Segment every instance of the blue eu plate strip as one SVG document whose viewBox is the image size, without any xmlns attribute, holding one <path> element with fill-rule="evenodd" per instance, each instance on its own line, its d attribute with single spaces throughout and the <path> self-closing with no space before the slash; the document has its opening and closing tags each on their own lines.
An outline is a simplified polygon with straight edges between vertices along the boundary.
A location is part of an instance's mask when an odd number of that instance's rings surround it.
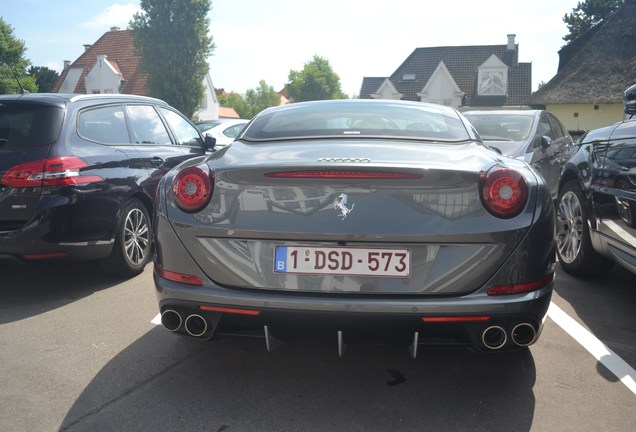
<svg viewBox="0 0 636 432">
<path fill-rule="evenodd" d="M 287 246 L 277 246 L 276 249 L 274 268 L 274 271 L 282 273 L 286 272 L 287 252 Z"/>
</svg>

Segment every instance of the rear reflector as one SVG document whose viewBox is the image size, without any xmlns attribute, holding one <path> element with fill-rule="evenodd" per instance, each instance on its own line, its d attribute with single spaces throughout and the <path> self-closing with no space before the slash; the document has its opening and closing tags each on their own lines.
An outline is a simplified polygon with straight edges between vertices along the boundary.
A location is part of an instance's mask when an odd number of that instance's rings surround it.
<svg viewBox="0 0 636 432">
<path fill-rule="evenodd" d="M 372 179 L 419 179 L 423 178 L 420 174 L 404 173 L 385 171 L 344 170 L 309 170 L 305 171 L 295 171 L 273 172 L 265 173 L 265 177 L 270 178 L 314 179 L 363 179 L 367 180 Z"/>
<path fill-rule="evenodd" d="M 480 322 L 487 321 L 491 318 L 488 316 L 437 316 L 433 317 L 422 317 L 421 320 L 428 323 L 446 323 L 451 322 L 449 323 L 458 322 Z"/>
<path fill-rule="evenodd" d="M 28 254 L 22 255 L 22 258 L 26 260 L 39 260 L 50 259 L 66 257 L 68 255 L 65 253 L 50 253 L 46 254 Z"/>
<path fill-rule="evenodd" d="M 197 276 L 179 273 L 166 270 L 159 266 L 160 265 L 155 264 L 154 269 L 155 273 L 161 278 L 180 283 L 197 286 L 202 286 L 203 282 L 201 278 L 197 277 Z"/>
<path fill-rule="evenodd" d="M 260 315 L 260 310 L 254 310 L 242 309 L 222 307 L 210 306 L 200 305 L 199 308 L 200 310 L 205 311 L 227 313 L 245 315 L 255 316 Z"/>
<path fill-rule="evenodd" d="M 554 273 L 538 281 L 523 283 L 502 285 L 498 285 L 491 287 L 488 291 L 488 295 L 504 295 L 524 293 L 529 292 L 536 291 L 545 287 L 552 283 L 554 279 Z"/>
</svg>

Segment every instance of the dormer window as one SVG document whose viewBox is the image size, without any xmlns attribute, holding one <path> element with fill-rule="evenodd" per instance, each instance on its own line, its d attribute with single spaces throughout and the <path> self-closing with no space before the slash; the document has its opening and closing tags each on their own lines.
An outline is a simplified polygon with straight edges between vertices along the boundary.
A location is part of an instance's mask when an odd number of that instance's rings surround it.
<svg viewBox="0 0 636 432">
<path fill-rule="evenodd" d="M 508 67 L 494 54 L 478 68 L 478 94 L 481 96 L 503 96 L 507 95 L 507 85 Z"/>
</svg>

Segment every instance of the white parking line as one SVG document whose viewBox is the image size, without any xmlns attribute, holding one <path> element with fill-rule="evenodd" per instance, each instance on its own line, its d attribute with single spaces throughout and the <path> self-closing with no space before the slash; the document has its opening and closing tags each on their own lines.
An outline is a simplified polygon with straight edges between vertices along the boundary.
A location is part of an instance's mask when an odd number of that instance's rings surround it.
<svg viewBox="0 0 636 432">
<path fill-rule="evenodd" d="M 548 316 L 588 351 L 620 380 L 632 393 L 636 394 L 636 371 L 608 347 L 604 344 L 590 332 L 573 319 L 553 302 L 551 302 L 548 312 Z M 161 325 L 161 315 L 157 314 L 150 322 L 155 325 Z"/>
<path fill-rule="evenodd" d="M 636 371 L 608 347 L 604 344 L 590 332 L 572 318 L 553 302 L 551 302 L 548 312 L 548 316 L 580 344 L 619 379 L 632 393 L 636 394 Z"/>
</svg>

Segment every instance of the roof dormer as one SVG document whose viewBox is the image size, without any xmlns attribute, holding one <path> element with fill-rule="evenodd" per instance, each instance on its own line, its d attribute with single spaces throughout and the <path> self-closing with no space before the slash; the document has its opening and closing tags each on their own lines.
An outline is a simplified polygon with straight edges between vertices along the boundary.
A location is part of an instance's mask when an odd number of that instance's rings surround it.
<svg viewBox="0 0 636 432">
<path fill-rule="evenodd" d="M 478 67 L 478 83 L 477 94 L 480 96 L 506 96 L 508 92 L 507 80 L 508 76 L 508 66 L 504 63 L 494 54 Z"/>
</svg>

